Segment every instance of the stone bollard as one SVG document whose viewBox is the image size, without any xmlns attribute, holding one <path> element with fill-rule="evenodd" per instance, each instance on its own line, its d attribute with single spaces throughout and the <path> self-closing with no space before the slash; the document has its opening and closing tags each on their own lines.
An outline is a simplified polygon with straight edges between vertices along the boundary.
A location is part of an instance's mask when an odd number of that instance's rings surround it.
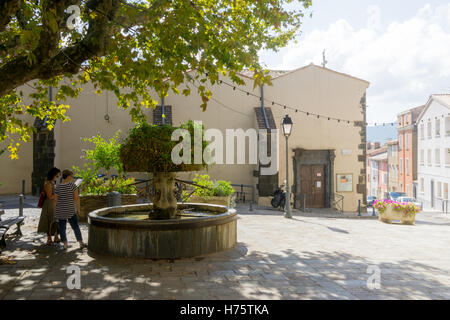
<svg viewBox="0 0 450 320">
<path fill-rule="evenodd" d="M 306 194 L 304 194 L 303 197 L 303 212 L 306 212 Z"/>
<path fill-rule="evenodd" d="M 23 200 L 24 200 L 24 196 L 25 195 L 21 194 L 19 196 L 19 216 L 22 217 L 23 215 L 23 209 L 24 205 Z"/>
<path fill-rule="evenodd" d="M 22 180 L 22 194 L 25 200 L 26 197 L 25 196 L 25 180 Z"/>
<path fill-rule="evenodd" d="M 114 191 L 107 194 L 107 207 L 110 207 L 121 206 L 121 195 L 118 191 Z"/>
<path fill-rule="evenodd" d="M 358 216 L 361 216 L 361 200 L 358 200 Z"/>
</svg>

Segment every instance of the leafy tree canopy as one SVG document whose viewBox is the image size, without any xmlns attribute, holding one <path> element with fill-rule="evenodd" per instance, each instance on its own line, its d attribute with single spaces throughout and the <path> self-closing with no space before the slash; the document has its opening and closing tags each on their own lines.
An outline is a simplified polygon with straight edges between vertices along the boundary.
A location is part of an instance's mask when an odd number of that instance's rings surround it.
<svg viewBox="0 0 450 320">
<path fill-rule="evenodd" d="M 168 125 L 158 126 L 142 122 L 130 130 L 129 136 L 125 140 L 120 147 L 119 155 L 125 170 L 129 172 L 148 172 L 152 173 L 163 172 L 198 171 L 207 166 L 206 160 L 203 156 L 205 154 L 208 158 L 211 155 L 208 144 L 204 139 L 204 134 L 205 130 L 203 124 L 197 124 L 191 120 L 182 124 L 179 128 Z M 173 161 L 172 154 L 176 149 L 180 157 L 185 156 L 184 162 L 177 164 Z M 202 155 L 201 162 L 196 164 L 195 159 L 196 147 Z M 177 141 L 177 136 L 172 140 L 173 134 L 176 129 L 183 129 L 182 135 L 179 136 Z M 182 146 L 182 142 L 187 138 L 186 148 L 175 149 L 177 145 Z M 199 140 L 195 140 L 197 133 Z"/>
<path fill-rule="evenodd" d="M 171 90 L 176 93 L 180 93 L 177 88 L 183 83 L 182 94 L 189 95 L 194 81 L 203 83 L 195 88 L 204 100 L 201 108 L 205 108 L 211 94 L 203 84 L 209 80 L 213 85 L 221 74 L 227 74 L 238 84 L 243 83 L 237 76 L 237 72 L 247 69 L 253 71 L 255 86 L 263 82 L 270 83 L 270 79 L 258 62 L 258 51 L 262 49 L 278 50 L 295 37 L 306 9 L 311 5 L 311 0 L 153 0 L 142 1 L 107 0 L 0 0 L 0 143 L 8 145 L 10 156 L 16 159 L 19 140 L 28 141 L 33 126 L 24 120 L 23 113 L 46 120 L 47 125 L 51 130 L 56 120 L 67 121 L 66 111 L 69 107 L 65 102 L 68 97 L 76 97 L 82 90 L 82 85 L 91 81 L 99 94 L 103 90 L 110 90 L 117 96 L 120 108 L 128 109 L 134 121 L 140 122 L 143 118 L 143 108 L 155 107 L 157 97 L 150 96 L 151 88 L 160 96 L 164 96 Z M 25 84 L 33 88 L 28 98 L 18 88 Z M 49 99 L 49 86 L 53 87 L 56 93 L 54 99 Z M 197 69 L 196 76 L 188 77 L 187 71 Z"/>
</svg>

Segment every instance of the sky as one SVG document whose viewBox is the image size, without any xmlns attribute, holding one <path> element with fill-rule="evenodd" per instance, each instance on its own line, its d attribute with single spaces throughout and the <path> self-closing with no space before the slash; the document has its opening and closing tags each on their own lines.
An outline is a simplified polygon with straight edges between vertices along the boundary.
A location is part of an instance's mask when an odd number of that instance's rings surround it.
<svg viewBox="0 0 450 320">
<path fill-rule="evenodd" d="M 431 94 L 442 93 L 450 93 L 450 2 L 442 0 L 427 1 L 411 0 L 313 0 L 312 8 L 307 10 L 313 14 L 304 17 L 300 35 L 286 47 L 275 53 L 271 51 L 261 51 L 260 56 L 261 63 L 270 69 L 291 70 L 308 64 L 312 62 L 318 65 L 322 64 L 322 53 L 325 48 L 328 68 L 364 79 L 371 83 L 367 93 L 367 119 L 370 123 L 395 122 L 397 113 L 426 103 Z"/>
</svg>

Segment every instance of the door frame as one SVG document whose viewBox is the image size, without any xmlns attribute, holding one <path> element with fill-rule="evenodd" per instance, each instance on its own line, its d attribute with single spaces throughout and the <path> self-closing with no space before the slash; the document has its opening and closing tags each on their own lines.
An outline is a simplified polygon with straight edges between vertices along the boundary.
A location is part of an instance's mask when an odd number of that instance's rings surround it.
<svg viewBox="0 0 450 320">
<path fill-rule="evenodd" d="M 330 208 L 333 202 L 334 188 L 334 168 L 335 150 L 330 149 L 326 150 L 309 150 L 298 148 L 293 150 L 294 152 L 293 162 L 294 182 L 293 190 L 294 196 L 294 208 L 302 208 L 302 200 L 300 196 L 301 192 L 301 165 L 325 165 L 325 208 Z"/>
</svg>

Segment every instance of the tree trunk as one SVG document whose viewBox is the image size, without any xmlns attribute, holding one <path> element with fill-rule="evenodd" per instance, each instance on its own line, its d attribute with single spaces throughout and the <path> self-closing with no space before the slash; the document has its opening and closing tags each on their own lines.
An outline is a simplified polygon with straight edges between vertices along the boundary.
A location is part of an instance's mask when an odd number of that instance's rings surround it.
<svg viewBox="0 0 450 320">
<path fill-rule="evenodd" d="M 174 219 L 176 214 L 177 206 L 177 200 L 175 196 L 174 187 L 174 181 L 176 173 L 159 172 L 154 174 L 155 195 L 153 199 L 153 213 L 151 214 L 151 218 L 158 219 Z"/>
</svg>

